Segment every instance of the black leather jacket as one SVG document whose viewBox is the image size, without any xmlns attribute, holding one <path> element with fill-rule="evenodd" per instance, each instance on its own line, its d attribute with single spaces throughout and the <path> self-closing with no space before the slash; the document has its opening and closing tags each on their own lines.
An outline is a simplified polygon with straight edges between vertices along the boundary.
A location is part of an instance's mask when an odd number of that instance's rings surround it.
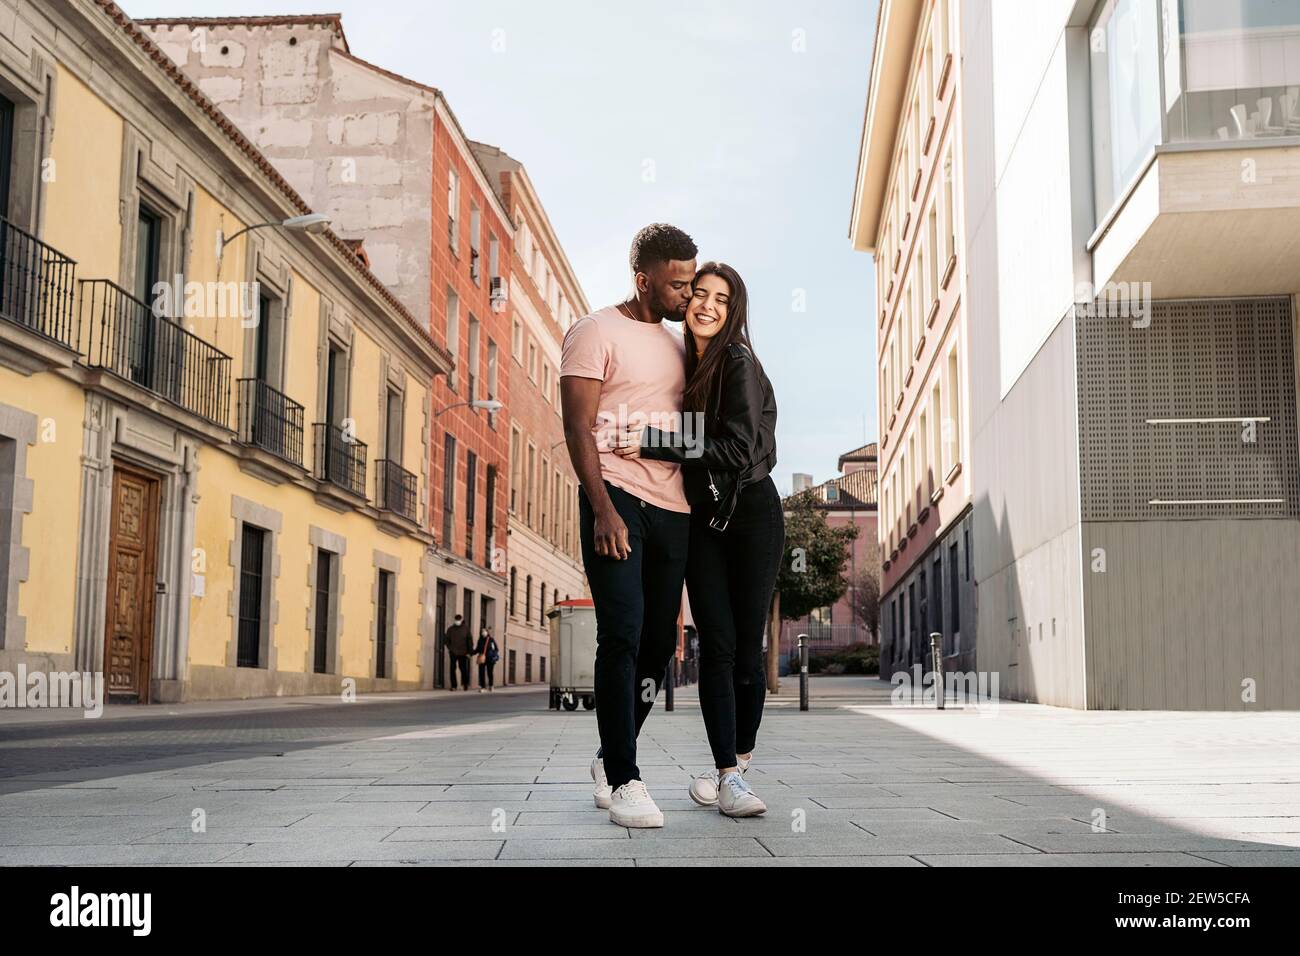
<svg viewBox="0 0 1300 956">
<path fill-rule="evenodd" d="M 641 458 L 682 464 L 687 499 L 693 506 L 716 502 L 711 527 L 724 531 L 744 487 L 764 480 L 775 466 L 777 405 L 771 383 L 747 345 L 733 342 L 721 371 L 718 396 L 704 416 L 703 436 L 693 424 L 691 415 L 686 414 L 682 431 L 665 431 L 647 426 L 642 436 Z"/>
</svg>

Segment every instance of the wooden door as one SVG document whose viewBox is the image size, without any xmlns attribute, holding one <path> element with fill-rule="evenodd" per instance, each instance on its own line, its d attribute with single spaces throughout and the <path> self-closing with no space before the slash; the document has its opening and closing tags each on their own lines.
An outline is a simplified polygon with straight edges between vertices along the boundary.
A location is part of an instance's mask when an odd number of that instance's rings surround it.
<svg viewBox="0 0 1300 956">
<path fill-rule="evenodd" d="M 104 670 L 107 693 L 114 696 L 132 698 L 142 703 L 149 700 L 149 680 L 154 628 L 154 605 L 159 486 L 159 479 L 114 462 L 108 569 Z"/>
</svg>

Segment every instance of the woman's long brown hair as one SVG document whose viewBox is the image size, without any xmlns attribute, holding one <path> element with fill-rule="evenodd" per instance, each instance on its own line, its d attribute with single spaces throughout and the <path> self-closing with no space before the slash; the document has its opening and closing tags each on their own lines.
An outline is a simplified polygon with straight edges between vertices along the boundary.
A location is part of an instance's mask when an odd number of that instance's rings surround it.
<svg viewBox="0 0 1300 956">
<path fill-rule="evenodd" d="M 697 357 L 695 339 L 687 324 L 684 331 L 686 347 L 686 386 L 683 403 L 684 412 L 706 412 L 717 393 L 719 379 L 726 356 L 727 346 L 734 342 L 741 342 L 752 350 L 747 325 L 748 300 L 745 284 L 736 270 L 725 263 L 708 261 L 699 268 L 693 280 L 693 286 L 705 275 L 719 276 L 727 285 L 730 293 L 726 309 L 726 319 L 721 332 L 708 340 L 702 357 Z"/>
</svg>

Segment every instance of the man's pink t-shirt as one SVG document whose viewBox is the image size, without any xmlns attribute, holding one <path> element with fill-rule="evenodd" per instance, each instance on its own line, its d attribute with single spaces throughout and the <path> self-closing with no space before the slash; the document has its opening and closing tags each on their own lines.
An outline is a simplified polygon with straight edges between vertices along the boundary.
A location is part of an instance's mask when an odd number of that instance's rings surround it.
<svg viewBox="0 0 1300 956">
<path fill-rule="evenodd" d="M 623 458 L 605 449 L 603 438 L 614 425 L 647 424 L 670 430 L 678 427 L 685 385 L 685 345 L 683 336 L 665 322 L 651 323 L 636 321 L 612 305 L 577 320 L 564 337 L 560 375 L 598 379 L 603 382 L 594 434 L 597 440 L 602 476 L 606 481 L 653 505 L 679 513 L 689 512 L 679 465 L 667 462 Z"/>
</svg>

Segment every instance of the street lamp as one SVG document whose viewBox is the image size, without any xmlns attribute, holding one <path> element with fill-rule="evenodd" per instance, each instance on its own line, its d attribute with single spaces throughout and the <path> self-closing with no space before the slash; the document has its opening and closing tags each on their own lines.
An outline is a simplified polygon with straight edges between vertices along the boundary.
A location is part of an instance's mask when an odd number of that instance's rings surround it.
<svg viewBox="0 0 1300 956">
<path fill-rule="evenodd" d="M 435 419 L 439 417 L 445 412 L 455 408 L 467 406 L 477 409 L 482 409 L 491 412 L 496 412 L 500 410 L 504 407 L 503 403 L 498 400 L 492 399 L 487 400 L 480 400 L 460 402 L 449 405 L 434 414 Z"/>
<path fill-rule="evenodd" d="M 270 227 L 279 227 L 294 232 L 304 232 L 315 235 L 324 232 L 331 221 L 330 217 L 321 213 L 312 213 L 292 217 L 278 221 L 269 221 L 248 226 L 227 237 L 218 229 L 217 246 L 218 272 L 225 246 L 243 234 L 258 229 Z"/>
</svg>

